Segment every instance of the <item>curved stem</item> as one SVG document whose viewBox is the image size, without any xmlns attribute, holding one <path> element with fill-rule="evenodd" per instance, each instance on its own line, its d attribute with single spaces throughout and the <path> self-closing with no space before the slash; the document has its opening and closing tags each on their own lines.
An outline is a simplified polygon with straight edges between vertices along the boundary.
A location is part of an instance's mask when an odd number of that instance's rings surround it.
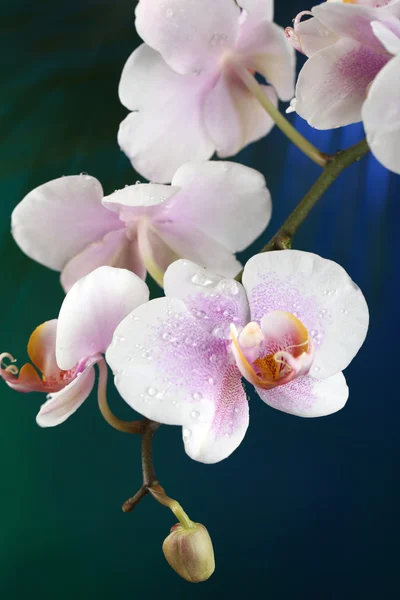
<svg viewBox="0 0 400 600">
<path fill-rule="evenodd" d="M 121 420 L 112 413 L 107 401 L 107 390 L 108 368 L 103 358 L 97 365 L 99 370 L 98 389 L 98 404 L 102 415 L 109 425 L 118 430 L 123 432 L 130 433 L 141 434 L 143 429 L 143 421 L 133 421 L 129 422 Z"/>
<path fill-rule="evenodd" d="M 275 123 L 288 138 L 305 154 L 318 165 L 322 167 L 326 166 L 330 157 L 320 151 L 295 129 L 288 120 L 287 120 L 264 92 L 264 91 L 250 71 L 243 66 L 232 61 L 231 66 L 251 93 L 259 102 L 264 109 L 271 117 Z"/>
<path fill-rule="evenodd" d="M 175 500 L 169 497 L 166 493 L 164 489 L 160 484 L 155 483 L 148 488 L 149 493 L 161 504 L 168 507 L 172 511 L 179 521 L 183 528 L 188 529 L 194 527 L 194 524 L 183 509 L 181 505 Z"/>
<path fill-rule="evenodd" d="M 360 159 L 368 153 L 369 149 L 366 139 L 349 148 L 344 151 L 338 152 L 332 159 L 321 175 L 312 187 L 289 216 L 278 231 L 268 243 L 259 253 L 275 250 L 287 249 L 291 247 L 292 240 L 299 227 L 304 221 L 311 210 L 344 169 Z M 236 280 L 241 281 L 243 270 L 236 276 Z"/>
</svg>

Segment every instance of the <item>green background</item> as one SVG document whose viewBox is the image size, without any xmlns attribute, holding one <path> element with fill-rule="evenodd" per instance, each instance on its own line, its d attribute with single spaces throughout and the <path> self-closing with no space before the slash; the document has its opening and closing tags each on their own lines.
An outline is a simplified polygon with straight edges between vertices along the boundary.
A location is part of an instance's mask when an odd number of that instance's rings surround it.
<svg viewBox="0 0 400 600">
<path fill-rule="evenodd" d="M 294 245 L 339 261 L 363 289 L 371 308 L 371 327 L 367 342 L 346 373 L 352 395 L 344 411 L 325 419 L 304 420 L 275 411 L 251 396 L 251 422 L 245 441 L 229 459 L 211 467 L 191 461 L 183 451 L 180 428 L 163 426 L 154 439 L 156 472 L 170 494 L 179 499 L 192 518 L 207 525 L 215 546 L 217 570 L 208 583 L 191 587 L 169 569 L 160 547 L 174 521 L 172 514 L 147 497 L 133 514 L 123 514 L 119 506 L 141 485 L 139 439 L 112 430 L 99 416 L 94 396 L 71 419 L 58 428 L 43 430 L 35 425 L 35 416 L 44 398 L 36 394 L 20 395 L 1 385 L 0 450 L 0 596 L 8 600 L 30 597 L 65 600 L 75 597 L 89 600 L 188 595 L 193 598 L 264 597 L 275 599 L 398 598 L 397 576 L 398 534 L 394 523 L 398 510 L 399 399 L 397 390 L 399 253 L 399 179 L 369 157 L 343 174 L 300 230 Z M 11 210 L 31 188 L 58 176 L 86 172 L 99 178 L 107 193 L 139 179 L 116 144 L 117 127 L 127 112 L 118 101 L 117 87 L 123 63 L 139 41 L 134 32 L 133 1 L 30 2 L 21 0 L 1 6 L 0 54 L 2 58 L 0 192 L 1 293 L 2 297 L 0 351 L 9 351 L 24 362 L 28 337 L 38 323 L 56 316 L 63 296 L 57 275 L 29 260 L 15 245 L 9 232 Z M 275 130 L 267 138 L 242 152 L 236 159 L 265 173 L 275 203 L 271 227 L 243 258 L 260 248 L 318 176 L 318 170 Z M 321 148 L 331 152 L 355 142 L 363 136 L 361 125 L 331 132 L 315 132 L 297 118 L 296 125 Z M 277 22 L 284 26 L 305 6 L 298 0 L 277 6 Z M 111 399 L 115 412 L 126 418 L 133 418 L 127 406 L 114 395 Z"/>
</svg>

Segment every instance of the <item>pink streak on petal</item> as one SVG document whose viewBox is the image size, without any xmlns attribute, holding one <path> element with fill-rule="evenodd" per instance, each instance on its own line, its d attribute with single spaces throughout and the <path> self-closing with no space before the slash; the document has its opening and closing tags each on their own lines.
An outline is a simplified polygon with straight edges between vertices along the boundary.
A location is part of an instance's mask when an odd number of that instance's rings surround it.
<svg viewBox="0 0 400 600">
<path fill-rule="evenodd" d="M 231 365 L 226 370 L 220 381 L 219 385 L 215 384 L 214 400 L 215 404 L 215 411 L 211 421 L 202 423 L 197 415 L 193 415 L 192 419 L 183 430 L 183 437 L 187 454 L 195 460 L 209 464 L 218 462 L 228 457 L 239 445 L 243 439 L 249 423 L 249 410 L 247 398 L 241 382 L 241 376 L 236 366 Z"/>
<path fill-rule="evenodd" d="M 334 45 L 314 54 L 306 63 L 299 75 L 296 92 L 296 112 L 308 121 L 310 125 L 320 129 L 328 129 L 353 123 L 361 120 L 361 110 L 367 94 L 367 88 L 376 75 L 387 62 L 389 57 L 385 54 L 378 53 L 347 38 L 341 40 Z"/>
</svg>

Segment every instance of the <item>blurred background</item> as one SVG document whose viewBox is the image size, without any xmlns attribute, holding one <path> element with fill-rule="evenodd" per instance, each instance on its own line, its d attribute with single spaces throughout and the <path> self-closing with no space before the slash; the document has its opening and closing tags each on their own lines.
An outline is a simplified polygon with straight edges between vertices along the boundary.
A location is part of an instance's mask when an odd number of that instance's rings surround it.
<svg viewBox="0 0 400 600">
<path fill-rule="evenodd" d="M 307 421 L 272 410 L 253 395 L 250 400 L 251 420 L 248 434 L 239 449 L 227 460 L 212 466 L 192 462 L 183 451 L 180 427 L 162 427 L 155 437 L 155 471 L 169 493 L 180 500 L 192 519 L 205 523 L 214 541 L 217 569 L 208 583 L 190 587 L 168 567 L 160 547 L 174 521 L 172 514 L 148 497 L 130 514 L 122 514 L 121 505 L 141 484 L 139 438 L 114 431 L 100 417 L 94 395 L 68 422 L 54 429 L 41 430 L 34 421 L 43 397 L 37 394 L 20 395 L 1 384 L 0 451 L 0 596 L 7 600 L 24 598 L 101 600 L 158 596 L 202 598 L 254 597 L 308 600 L 398 598 L 398 532 L 395 525 L 398 509 L 399 394 L 396 384 L 399 325 L 398 294 L 400 271 L 398 225 L 400 218 L 400 178 L 389 173 L 370 156 L 346 171 L 321 201 L 296 236 L 294 247 L 321 254 L 342 264 L 362 288 L 371 308 L 371 326 L 367 342 L 346 373 L 351 392 L 347 406 L 337 415 Z M 58 275 L 26 258 L 10 236 L 10 214 L 17 203 L 34 187 L 58 176 L 86 172 L 100 179 L 106 193 L 140 179 L 116 145 L 117 127 L 127 112 L 118 101 L 117 87 L 123 63 L 139 42 L 134 29 L 134 0 L 94 0 L 43 2 L 16 1 L 2 4 L 0 40 L 3 78 L 1 86 L 0 227 L 2 309 L 0 313 L 0 351 L 9 351 L 24 363 L 28 336 L 39 323 L 56 316 L 63 297 Z M 275 129 L 268 137 L 244 151 L 234 159 L 257 168 L 265 174 L 274 202 L 274 216 L 268 230 L 242 258 L 247 259 L 269 239 L 317 177 L 320 169 L 303 156 Z M 363 138 L 361 124 L 332 132 L 312 131 L 300 118 L 293 117 L 300 130 L 325 151 L 334 152 Z M 276 3 L 276 21 L 284 27 L 305 6 L 301 0 Z M 116 394 L 109 399 L 117 415 L 130 419 L 134 415 Z"/>
</svg>

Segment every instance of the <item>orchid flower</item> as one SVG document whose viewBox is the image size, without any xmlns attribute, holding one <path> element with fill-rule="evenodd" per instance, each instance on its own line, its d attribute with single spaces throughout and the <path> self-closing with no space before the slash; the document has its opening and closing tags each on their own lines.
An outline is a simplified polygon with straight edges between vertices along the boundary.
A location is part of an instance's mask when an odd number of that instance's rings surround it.
<svg viewBox="0 0 400 600">
<path fill-rule="evenodd" d="M 199 161 L 183 165 L 175 174 L 171 186 L 152 184 L 139 184 L 126 187 L 106 197 L 98 180 L 88 175 L 62 177 L 44 184 L 30 192 L 15 209 L 12 215 L 12 233 L 18 245 L 29 257 L 50 268 L 61 271 L 61 281 L 66 292 L 79 279 L 101 265 L 125 268 L 145 279 L 147 269 L 161 285 L 166 266 L 181 256 L 191 259 L 228 277 L 235 276 L 241 268 L 240 262 L 235 258 L 234 253 L 243 250 L 263 232 L 271 217 L 271 199 L 263 176 L 255 170 L 235 163 Z"/>
<path fill-rule="evenodd" d="M 400 174 L 400 20 L 397 34 L 380 22 L 372 22 L 373 32 L 393 57 L 376 77 L 369 89 L 367 98 L 363 106 L 362 115 L 368 142 L 373 153 L 380 162 L 388 169 Z"/>
<path fill-rule="evenodd" d="M 374 35 L 371 23 L 376 22 L 383 23 L 393 32 L 400 33 L 400 0 L 393 0 L 387 3 L 363 0 L 359 2 L 325 2 L 299 15 L 295 20 L 294 29 L 289 29 L 287 33 L 294 46 L 304 52 L 309 58 L 300 73 L 296 89 L 296 112 L 311 125 L 319 129 L 330 129 L 361 121 L 363 105 L 371 85 L 377 75 L 390 60 L 391 56 L 380 39 Z M 304 22 L 300 20 L 305 13 L 314 17 Z"/>
<path fill-rule="evenodd" d="M 28 354 L 33 364 L 26 363 L 19 372 L 12 354 L 4 353 L 0 355 L 0 374 L 10 387 L 21 392 L 45 392 L 48 400 L 41 408 L 37 416 L 37 423 L 44 428 L 59 425 L 75 412 L 89 395 L 93 387 L 95 378 L 94 365 L 103 359 L 103 354 L 110 343 L 115 328 L 121 320 L 135 308 L 148 300 L 149 292 L 145 283 L 135 275 L 126 270 L 101 267 L 76 283 L 67 294 L 61 307 L 58 319 L 48 321 L 37 327 L 31 336 L 28 345 Z"/>
<path fill-rule="evenodd" d="M 241 381 L 241 376 L 254 385 L 262 400 L 278 410 L 305 417 L 316 417 L 330 414 L 342 408 L 348 398 L 348 389 L 342 372 L 357 353 L 365 338 L 368 326 L 368 309 L 363 295 L 341 266 L 311 253 L 292 250 L 284 250 L 254 256 L 245 266 L 242 285 L 233 280 L 222 278 L 186 260 L 179 260 L 170 266 L 165 275 L 165 297 L 153 300 L 134 310 L 117 328 L 105 358 L 114 372 L 116 386 L 127 403 L 148 418 L 167 424 L 183 426 L 183 435 L 186 451 L 193 459 L 207 463 L 213 463 L 228 457 L 241 442 L 248 427 L 249 417 L 248 402 Z"/>
<path fill-rule="evenodd" d="M 131 112 L 120 125 L 118 141 L 137 171 L 149 179 L 160 182 L 169 182 L 177 168 L 188 160 L 208 159 L 216 150 L 219 157 L 233 156 L 248 144 L 265 136 L 273 126 L 273 121 L 242 82 L 234 70 L 237 65 L 262 75 L 272 86 L 262 85 L 265 94 L 276 104 L 278 95 L 282 100 L 290 100 L 293 94 L 295 71 L 294 54 L 285 37 L 283 29 L 273 23 L 273 0 L 151 0 L 140 0 L 136 10 L 136 28 L 145 43 L 135 50 L 124 66 L 119 87 L 120 100 Z"/>
</svg>

